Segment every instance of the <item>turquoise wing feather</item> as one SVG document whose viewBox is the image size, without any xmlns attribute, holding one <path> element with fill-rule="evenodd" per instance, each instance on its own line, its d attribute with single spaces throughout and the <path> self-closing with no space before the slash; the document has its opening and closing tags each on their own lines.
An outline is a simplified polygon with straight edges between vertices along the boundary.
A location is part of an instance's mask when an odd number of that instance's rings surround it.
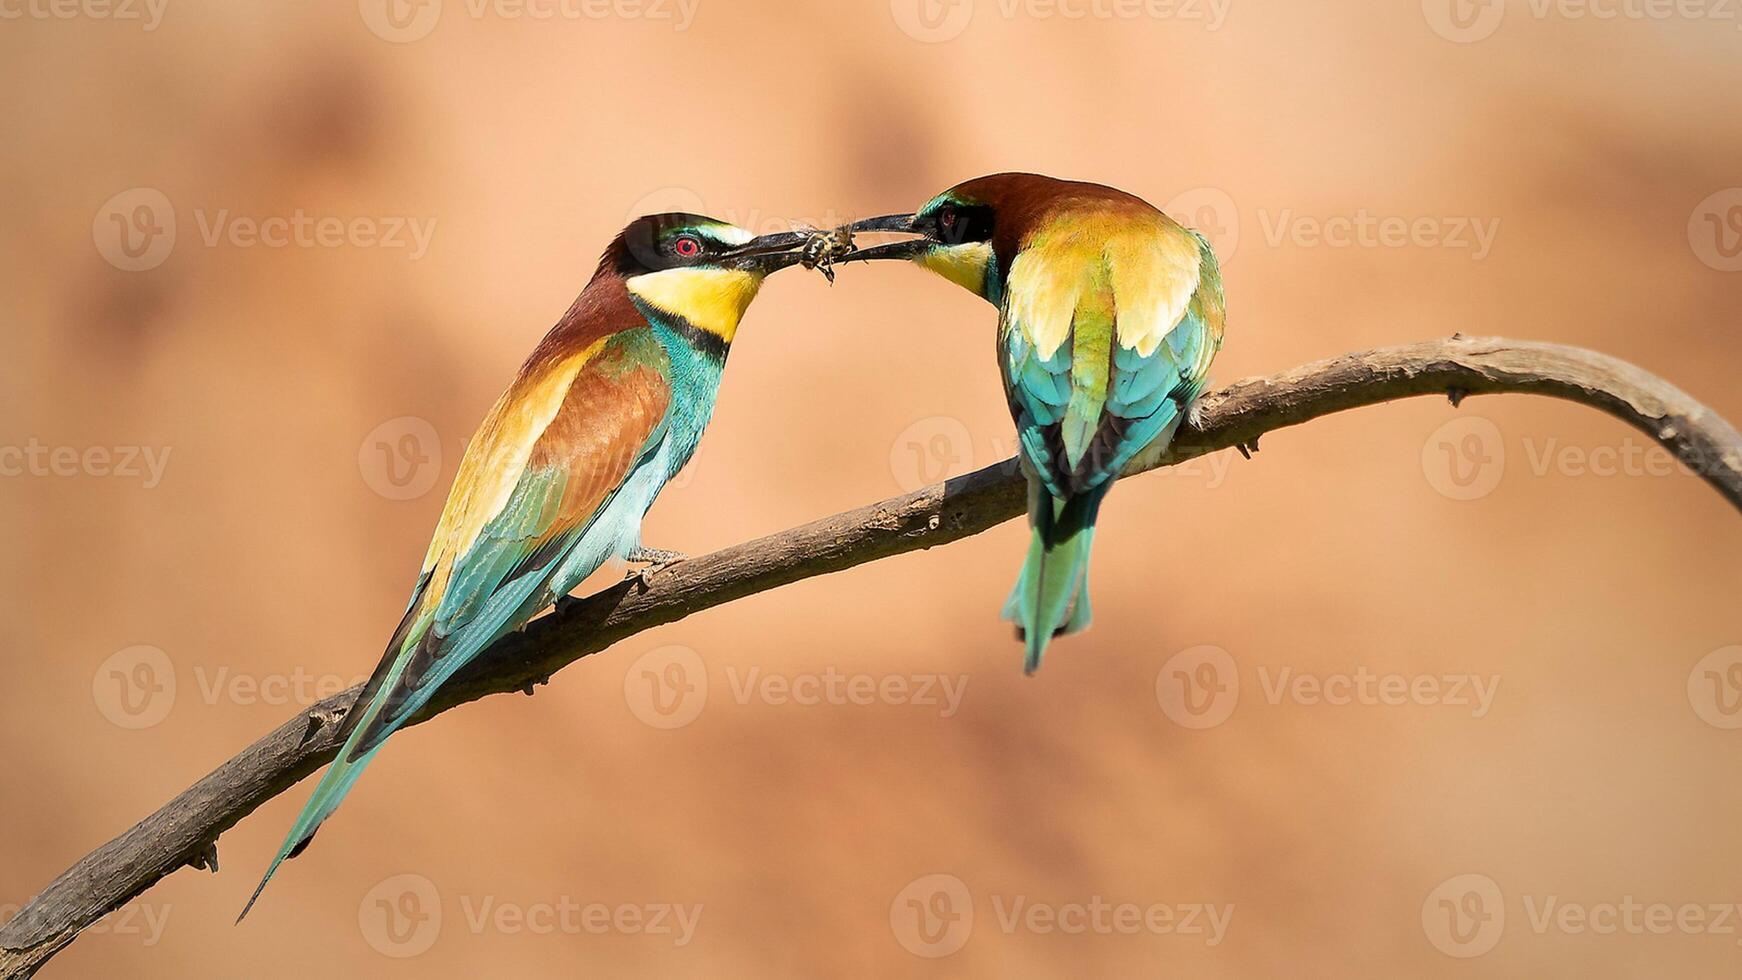
<svg viewBox="0 0 1742 980">
<path fill-rule="evenodd" d="M 576 358 L 525 371 L 498 403 L 470 445 L 412 600 L 376 671 L 341 728 L 344 744 L 314 791 L 241 915 L 245 916 L 282 862 L 300 851 L 339 804 L 386 739 L 420 709 L 449 678 L 495 640 L 517 628 L 591 572 L 620 542 L 634 539 L 644 507 L 632 514 L 633 527 L 599 527 L 597 522 L 624 485 L 643 469 L 663 464 L 653 458 L 666 435 L 671 394 L 666 356 L 648 328 L 615 334 Z M 520 460 L 516 470 L 503 471 L 503 460 Z M 572 559 L 583 550 L 587 559 L 577 565 Z"/>
</svg>

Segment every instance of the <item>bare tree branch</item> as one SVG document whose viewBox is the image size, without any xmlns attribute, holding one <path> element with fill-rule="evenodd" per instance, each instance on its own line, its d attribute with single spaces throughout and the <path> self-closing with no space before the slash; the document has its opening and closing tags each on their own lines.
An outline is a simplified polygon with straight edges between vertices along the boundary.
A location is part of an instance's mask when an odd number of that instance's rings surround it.
<svg viewBox="0 0 1742 980">
<path fill-rule="evenodd" d="M 1730 424 L 1673 386 L 1626 362 L 1581 349 L 1528 342 L 1455 338 L 1445 341 L 1390 347 L 1314 363 L 1273 377 L 1244 380 L 1205 398 L 1195 424 L 1181 429 L 1164 466 L 1228 447 L 1254 448 L 1261 434 L 1342 410 L 1423 394 L 1449 395 L 1454 404 L 1469 394 L 1530 392 L 1587 404 L 1617 417 L 1659 442 L 1742 510 L 1742 439 Z M 645 585 L 628 582 L 581 600 L 563 600 L 557 611 L 498 643 L 441 691 L 416 722 L 486 695 L 532 689 L 562 667 L 637 633 L 758 592 L 898 554 L 957 541 L 1017 516 L 1024 510 L 1025 490 L 1013 460 L 971 474 L 672 566 Z M 216 840 L 223 831 L 330 760 L 337 750 L 336 723 L 360 691 L 354 688 L 302 711 L 143 820 L 75 863 L 0 930 L 0 979 L 29 976 L 82 930 L 183 866 L 216 868 Z"/>
</svg>

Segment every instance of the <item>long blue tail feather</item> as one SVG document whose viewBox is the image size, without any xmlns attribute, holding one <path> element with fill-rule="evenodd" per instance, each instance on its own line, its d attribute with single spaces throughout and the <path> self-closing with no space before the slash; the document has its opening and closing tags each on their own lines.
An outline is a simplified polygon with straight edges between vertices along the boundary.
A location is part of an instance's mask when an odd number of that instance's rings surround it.
<svg viewBox="0 0 1742 980">
<path fill-rule="evenodd" d="M 1052 637 L 1079 631 L 1090 625 L 1091 617 L 1087 575 L 1099 505 L 1111 483 L 1068 498 L 1054 498 L 1036 481 L 1030 480 L 1030 544 L 1021 573 L 1002 614 L 1016 623 L 1025 648 L 1024 672 L 1031 675 L 1037 669 Z"/>
</svg>

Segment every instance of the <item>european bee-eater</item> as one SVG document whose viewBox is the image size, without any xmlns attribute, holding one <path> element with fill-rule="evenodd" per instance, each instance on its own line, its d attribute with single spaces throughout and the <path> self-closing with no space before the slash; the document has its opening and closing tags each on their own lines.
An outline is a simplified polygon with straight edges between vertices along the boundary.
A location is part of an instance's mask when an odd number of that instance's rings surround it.
<svg viewBox="0 0 1742 980">
<path fill-rule="evenodd" d="M 837 261 L 909 258 L 989 301 L 999 309 L 998 359 L 1009 407 L 1017 425 L 1020 463 L 1028 479 L 1031 542 L 1023 568 L 1002 614 L 1016 624 L 1026 647 L 1025 671 L 1035 671 L 1052 636 L 1084 629 L 1090 622 L 1087 565 L 1099 506 L 1115 480 L 1129 464 L 1159 458 L 1206 382 L 1206 372 L 1222 341 L 1225 305 L 1218 263 L 1207 240 L 1131 194 L 1105 186 L 1010 172 L 969 180 L 937 196 L 914 213 L 867 219 L 848 226 L 848 231 L 904 231 L 921 237 L 853 252 Z"/>
<path fill-rule="evenodd" d="M 369 683 L 342 723 L 343 747 L 318 784 L 246 907 L 244 917 L 281 863 L 304 848 L 382 746 L 464 663 L 562 597 L 612 556 L 659 566 L 682 556 L 641 547 L 642 518 L 668 480 L 688 462 L 711 416 L 730 344 L 765 275 L 805 259 L 806 234 L 795 232 L 761 236 L 704 216 L 673 213 L 638 218 L 614 239 L 579 297 L 531 354 L 468 444 L 405 613 Z"/>
</svg>

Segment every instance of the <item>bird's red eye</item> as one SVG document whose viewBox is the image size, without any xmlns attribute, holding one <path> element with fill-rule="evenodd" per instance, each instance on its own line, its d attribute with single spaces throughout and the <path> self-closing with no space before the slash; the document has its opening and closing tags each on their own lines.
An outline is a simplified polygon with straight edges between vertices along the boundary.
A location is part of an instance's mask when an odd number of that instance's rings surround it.
<svg viewBox="0 0 1742 980">
<path fill-rule="evenodd" d="M 678 257 L 691 258 L 700 254 L 702 250 L 702 244 L 696 236 L 686 234 L 680 236 L 673 240 L 672 247 L 673 251 Z"/>
<path fill-rule="evenodd" d="M 939 219 L 941 226 L 947 230 L 953 230 L 958 221 L 959 216 L 958 212 L 952 209 L 947 209 L 942 212 Z"/>
</svg>

